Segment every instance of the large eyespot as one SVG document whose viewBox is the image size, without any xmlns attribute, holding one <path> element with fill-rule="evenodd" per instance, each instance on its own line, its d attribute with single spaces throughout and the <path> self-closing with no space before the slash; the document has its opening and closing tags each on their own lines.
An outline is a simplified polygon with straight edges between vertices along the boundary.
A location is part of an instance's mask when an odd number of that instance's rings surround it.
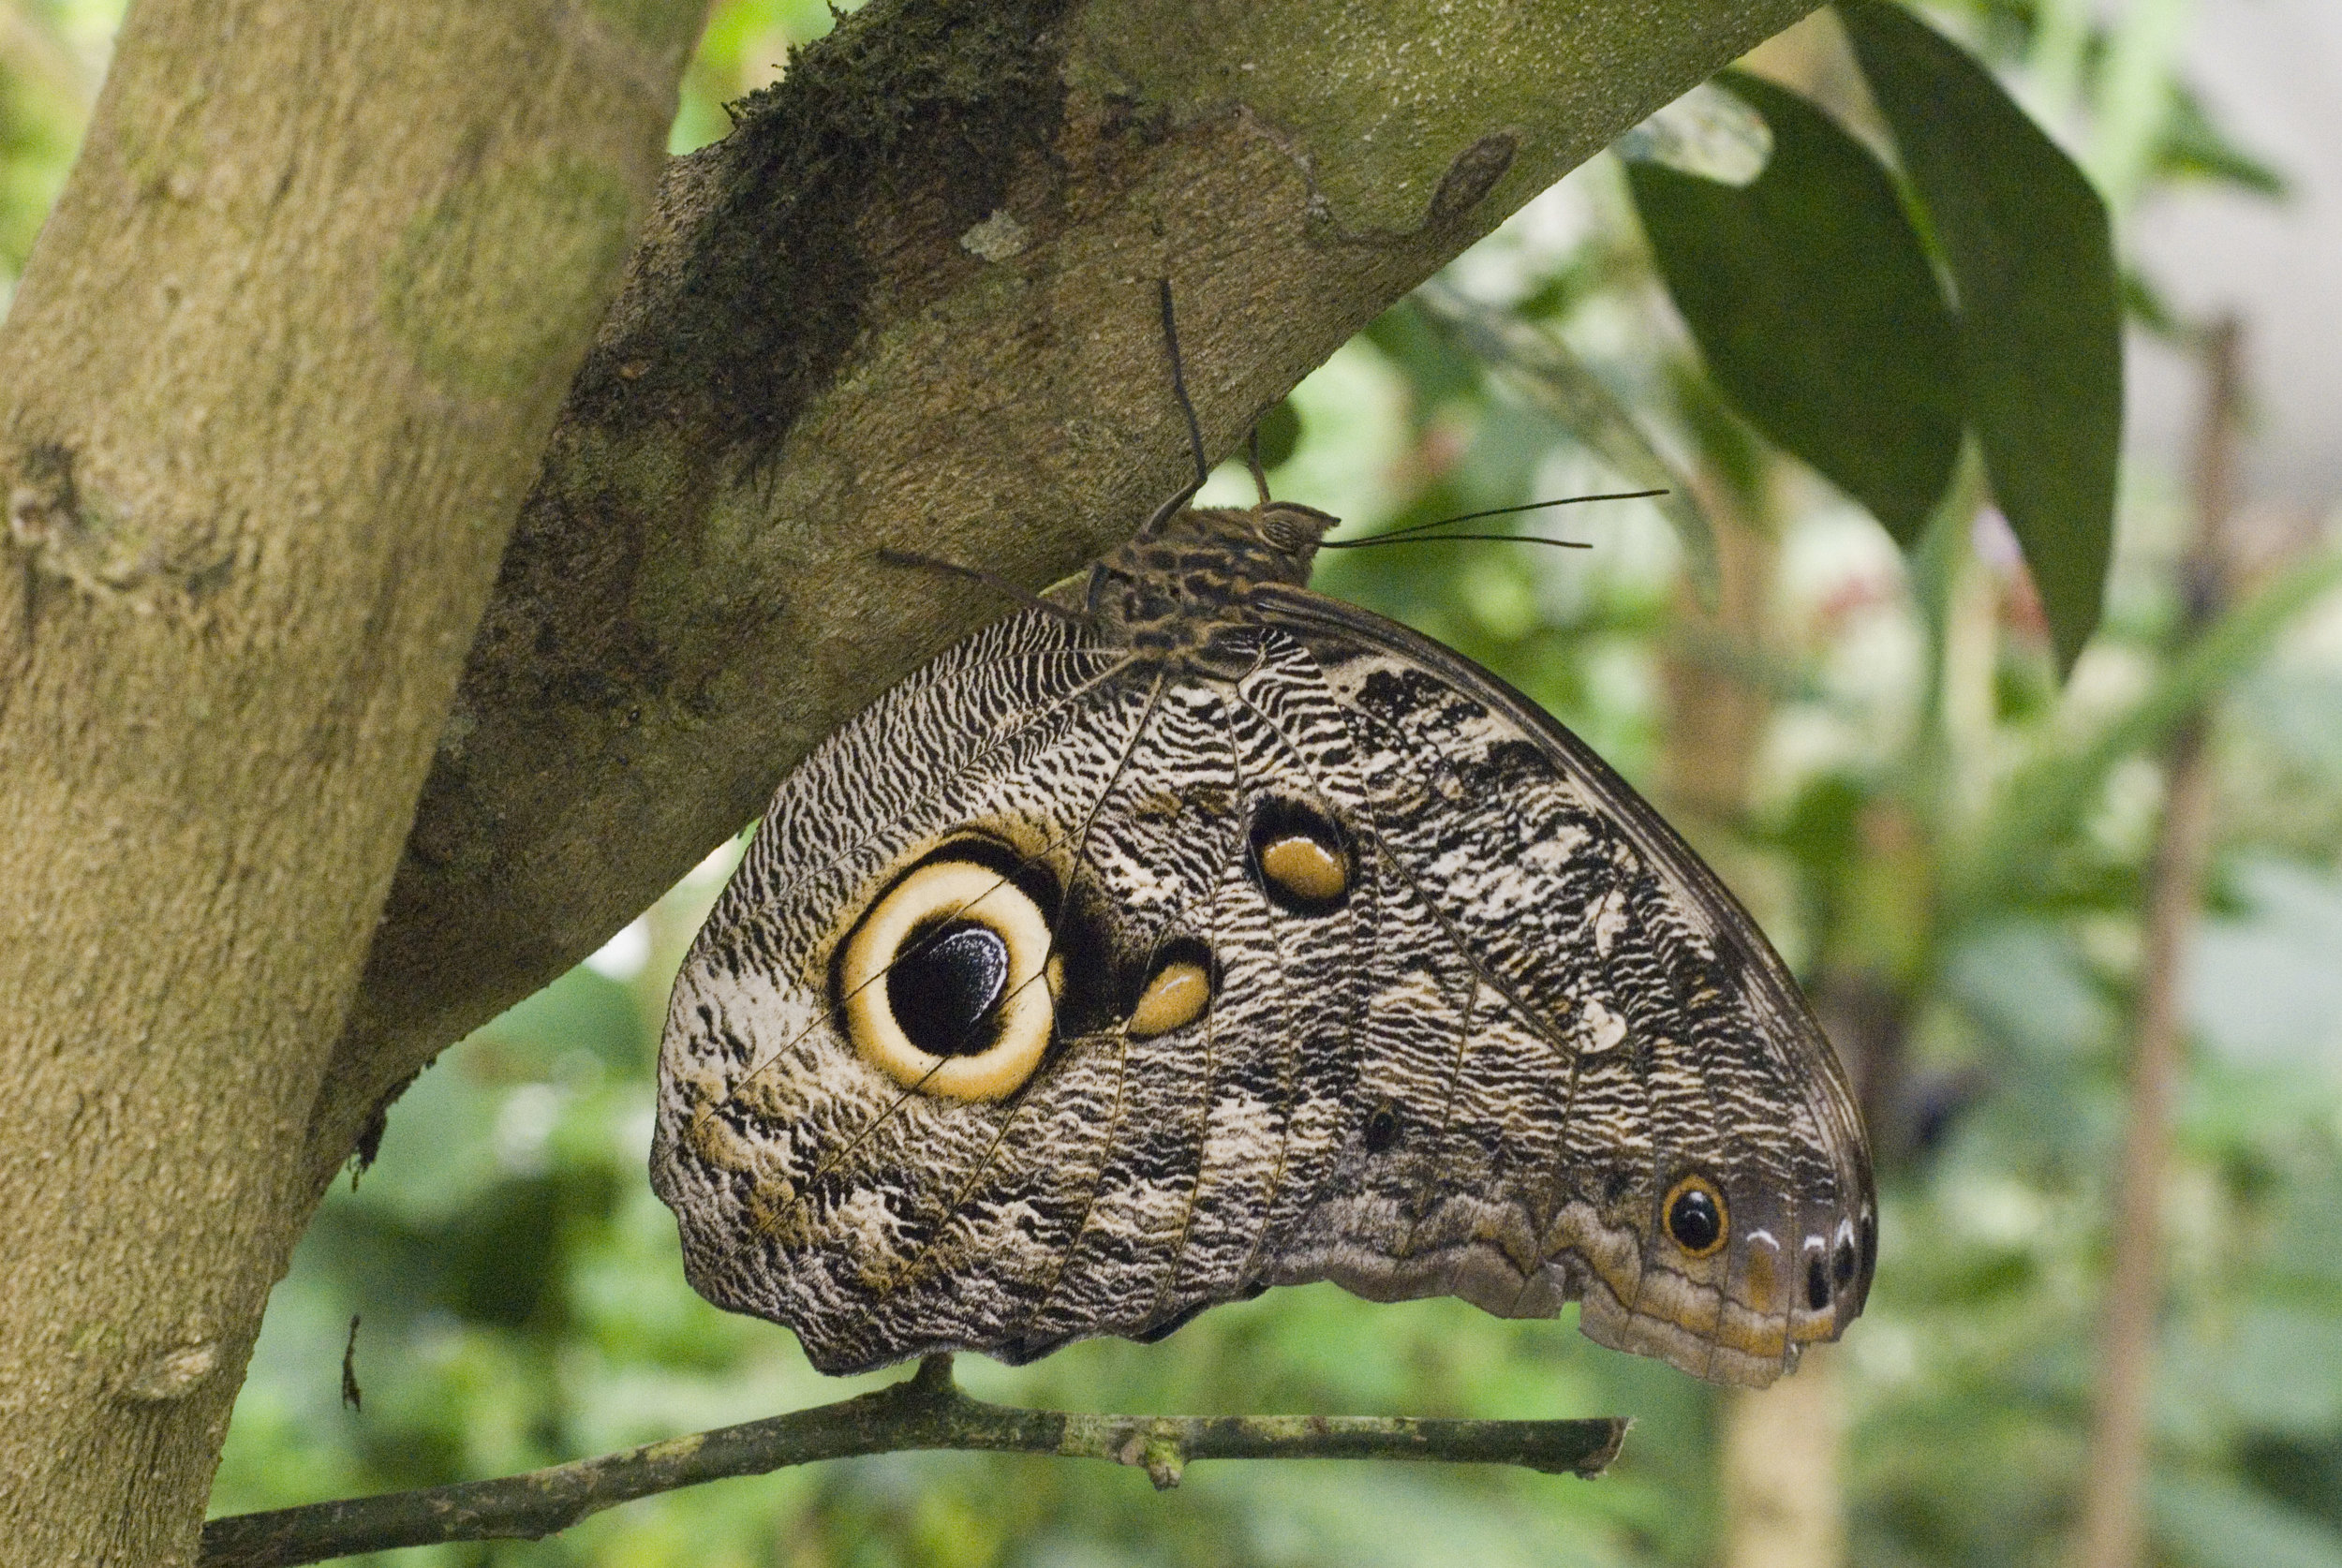
<svg viewBox="0 0 2342 1568">
<path fill-rule="evenodd" d="M 1055 986 L 1048 920 L 1031 895 L 987 865 L 945 858 L 916 867 L 885 894 L 849 937 L 837 969 L 837 1003 L 847 1034 L 861 1057 L 905 1087 L 942 1098 L 975 1101 L 1001 1100 L 1022 1087 L 1038 1066 L 1052 1035 Z"/>
<path fill-rule="evenodd" d="M 1322 915 L 1342 907 L 1354 879 L 1355 858 L 1348 835 L 1336 821 L 1313 806 L 1283 797 L 1268 796 L 1254 805 L 1249 837 L 1252 866 L 1259 884 L 1271 902 L 1297 915 Z"/>
<path fill-rule="evenodd" d="M 1695 1175 L 1681 1178 L 1668 1193 L 1661 1211 L 1668 1235 L 1687 1255 L 1697 1259 L 1712 1255 L 1723 1247 L 1729 1234 L 1727 1211 L 1722 1194 L 1708 1178 Z"/>
</svg>

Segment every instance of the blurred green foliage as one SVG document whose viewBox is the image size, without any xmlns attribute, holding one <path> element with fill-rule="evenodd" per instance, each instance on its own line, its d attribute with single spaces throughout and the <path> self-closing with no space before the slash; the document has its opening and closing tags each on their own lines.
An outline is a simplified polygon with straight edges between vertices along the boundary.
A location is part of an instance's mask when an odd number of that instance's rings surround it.
<svg viewBox="0 0 2342 1568">
<path fill-rule="evenodd" d="M 102 74 L 108 44 L 121 9 L 121 0 L 11 0 L 0 9 L 0 313 L 4 313 L 43 217 L 56 198 L 71 162 L 89 101 Z"/>
<path fill-rule="evenodd" d="M 1836 1017 L 1863 1004 L 1861 1074 L 1883 1156 L 1883 1258 L 1868 1314 L 1833 1355 L 1849 1424 L 1843 1479 L 1853 1561 L 1868 1565 L 2046 1564 L 2060 1554 L 2083 1466 L 2143 871 L 2159 809 L 2156 745 L 2189 695 L 2219 693 L 2220 799 L 2212 907 L 2191 962 L 2192 1055 L 2170 1196 L 2172 1283 L 2157 1404 L 2157 1550 L 2172 1565 L 2342 1564 L 2342 638 L 2318 561 L 2286 569 L 2193 654 L 2177 646 L 2178 473 L 2129 472 L 2106 625 L 2063 690 L 2006 528 L 1992 511 L 1949 505 L 1908 559 L 1842 496 L 1763 445 L 1699 378 L 1656 283 L 1615 166 L 1598 160 L 1448 270 L 1447 288 L 1558 342 L 1710 514 L 1771 563 L 1756 628 L 1724 629 L 1690 602 L 1677 534 L 1647 501 L 1546 514 L 1534 530 L 1592 540 L 1590 554 L 1481 545 L 1331 556 L 1318 585 L 1411 621 L 1507 675 L 1648 788 L 1668 782 L 1686 676 L 1728 676 L 1761 719 L 1744 806 L 1679 814 Z M 716 1312 L 682 1283 L 673 1223 L 645 1185 L 655 1044 L 667 979 L 730 862 L 720 854 L 596 958 L 450 1052 L 395 1105 L 378 1165 L 328 1201 L 274 1297 L 214 1494 L 221 1514 L 513 1471 L 838 1397 L 779 1328 Z M 1598 1484 L 1497 1470 L 1203 1463 L 1161 1497 L 1134 1470 L 1008 1457 L 896 1455 L 722 1484 L 613 1510 L 548 1543 L 421 1549 L 401 1564 L 1001 1565 L 1702 1564 L 1718 1555 L 1721 1396 L 1660 1366 L 1599 1351 L 1559 1323 L 1503 1323 L 1452 1301 L 1373 1306 L 1320 1286 L 1217 1309 L 1158 1346 L 1084 1343 L 1020 1370 L 963 1357 L 961 1378 L 980 1396 L 1089 1409 L 1635 1416 L 1619 1468 Z M 1401 305 L 1294 392 L 1270 442 L 1275 489 L 1371 528 L 1619 485 L 1616 439 L 1582 439 L 1424 313 Z M 15 0 L 0 40 L 0 277 L 13 278 L 64 170 L 101 64 L 109 6 Z M 2085 109 L 2121 52 L 2121 16 L 1997 0 L 1934 14 Z M 820 6 L 741 0 L 718 6 L 674 136 L 679 152 L 723 133 L 722 104 L 763 82 L 829 17 Z M 2152 176 L 2280 185 L 2171 83 L 2166 115 L 2118 122 Z M 360 1316 L 349 1364 L 363 1408 L 343 1403 L 344 1349 Z M 1208 496 L 1249 500 L 1249 481 L 1223 473 Z"/>
</svg>

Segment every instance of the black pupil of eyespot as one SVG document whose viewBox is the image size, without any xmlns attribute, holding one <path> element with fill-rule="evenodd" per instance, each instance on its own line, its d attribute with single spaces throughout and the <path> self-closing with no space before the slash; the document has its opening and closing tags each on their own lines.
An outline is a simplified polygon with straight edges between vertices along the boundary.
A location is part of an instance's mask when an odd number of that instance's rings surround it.
<svg viewBox="0 0 2342 1568">
<path fill-rule="evenodd" d="M 886 975 L 887 998 L 897 1024 L 912 1045 L 935 1057 L 980 1055 L 990 1044 L 989 1022 L 1005 991 L 1009 964 L 1006 943 L 993 928 L 971 922 L 955 922 L 908 942 Z"/>
<path fill-rule="evenodd" d="M 1698 1252 L 1713 1245 L 1721 1233 L 1721 1214 L 1715 1198 L 1704 1190 L 1695 1188 L 1684 1191 L 1676 1197 L 1668 1213 L 1668 1227 L 1672 1237 L 1688 1251 Z"/>
<path fill-rule="evenodd" d="M 1828 1307 L 1831 1297 L 1830 1282 L 1824 1262 L 1818 1251 L 1809 1255 L 1807 1270 L 1807 1295 L 1810 1309 L 1818 1311 Z"/>
<path fill-rule="evenodd" d="M 1833 1277 L 1837 1285 L 1842 1289 L 1849 1284 L 1853 1278 L 1856 1261 L 1853 1245 L 1850 1239 L 1840 1241 L 1832 1259 Z"/>
<path fill-rule="evenodd" d="M 1365 1143 L 1370 1152 L 1381 1152 L 1388 1148 L 1397 1139 L 1400 1130 L 1399 1117 L 1391 1107 L 1385 1105 L 1376 1108 L 1370 1117 L 1365 1129 Z"/>
</svg>

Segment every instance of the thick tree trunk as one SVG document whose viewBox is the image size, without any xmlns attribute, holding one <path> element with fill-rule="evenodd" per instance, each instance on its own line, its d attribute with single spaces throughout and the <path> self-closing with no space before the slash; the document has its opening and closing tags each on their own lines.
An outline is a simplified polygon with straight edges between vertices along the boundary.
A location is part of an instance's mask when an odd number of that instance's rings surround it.
<svg viewBox="0 0 2342 1568">
<path fill-rule="evenodd" d="M 1151 279 L 1175 279 L 1207 434 L 1224 450 L 1261 409 L 1393 299 L 1627 126 L 1808 8 L 1812 0 L 1638 0 L 1323 8 L 1294 0 L 881 0 L 807 53 L 726 143 L 672 166 L 625 282 L 545 446 L 545 432 L 651 184 L 689 21 L 660 0 L 433 0 L 366 9 L 143 0 L 126 28 L 86 152 L 0 337 L 0 463 L 10 502 L 0 639 L 0 1182 L 12 1220 L 0 1307 L 0 1538 L 11 1561 L 160 1561 L 185 1556 L 261 1303 L 314 1200 L 394 1089 L 450 1041 L 576 960 L 757 809 L 779 773 L 825 729 L 998 603 L 873 563 L 878 544 L 912 544 L 1042 584 L 1112 542 L 1176 483 L 1183 461 L 1152 323 Z"/>
<path fill-rule="evenodd" d="M 0 656 L 0 1184 L 7 1213 L 0 1307 L 0 1557 L 22 1564 L 188 1561 L 221 1438 L 265 1297 L 312 1206 L 304 1137 L 504 540 L 571 373 L 615 288 L 657 177 L 695 7 L 522 3 L 361 7 L 147 0 L 131 12 L 83 155 L 0 334 L 0 459 L 8 502 Z"/>
</svg>

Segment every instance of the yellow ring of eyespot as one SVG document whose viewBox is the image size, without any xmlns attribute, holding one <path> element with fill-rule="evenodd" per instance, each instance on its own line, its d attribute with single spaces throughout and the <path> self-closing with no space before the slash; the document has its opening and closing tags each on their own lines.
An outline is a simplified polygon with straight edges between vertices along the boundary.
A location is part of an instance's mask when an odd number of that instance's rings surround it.
<svg viewBox="0 0 2342 1568">
<path fill-rule="evenodd" d="M 1714 1255 L 1724 1248 L 1729 1239 L 1731 1228 L 1729 1209 L 1724 1196 L 1712 1181 L 1702 1176 L 1691 1175 L 1680 1179 L 1667 1193 L 1660 1209 L 1661 1225 L 1669 1239 L 1690 1258 L 1702 1259 Z M 1697 1191 L 1706 1194 L 1714 1206 L 1718 1220 L 1717 1235 L 1708 1246 L 1696 1250 L 1685 1245 L 1675 1235 L 1669 1220 L 1675 1203 L 1688 1191 Z"/>
<path fill-rule="evenodd" d="M 889 891 L 851 937 L 838 969 L 845 1028 L 859 1056 L 899 1084 L 926 1094 L 962 1101 L 999 1101 L 1016 1091 L 1035 1071 L 1051 1038 L 1057 972 L 1050 959 L 1050 932 L 1044 912 L 1028 895 L 989 867 L 965 861 L 943 860 L 918 867 Z M 981 923 L 1001 938 L 1007 949 L 1009 973 L 996 1016 L 996 1043 L 979 1055 L 940 1058 L 912 1043 L 897 1021 L 889 998 L 885 974 L 918 925 L 957 920 Z"/>
<path fill-rule="evenodd" d="M 1286 834 L 1263 846 L 1258 853 L 1262 874 L 1290 896 L 1318 904 L 1340 897 L 1347 886 L 1348 869 L 1341 854 L 1306 834 Z"/>
</svg>

